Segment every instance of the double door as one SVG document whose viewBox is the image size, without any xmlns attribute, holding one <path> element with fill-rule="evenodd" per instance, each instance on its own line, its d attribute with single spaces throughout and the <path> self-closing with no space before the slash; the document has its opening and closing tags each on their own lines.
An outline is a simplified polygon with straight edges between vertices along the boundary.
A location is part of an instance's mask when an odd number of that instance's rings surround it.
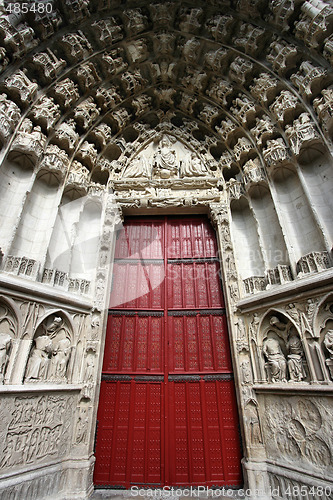
<svg viewBox="0 0 333 500">
<path fill-rule="evenodd" d="M 239 486 L 242 482 L 240 465 L 241 457 L 238 418 L 224 305 L 219 273 L 219 265 L 215 234 L 206 218 L 200 216 L 188 218 L 166 217 L 128 219 L 117 237 L 98 415 L 96 450 L 95 485 L 129 488 L 133 485 L 151 486 L 228 485 Z"/>
</svg>

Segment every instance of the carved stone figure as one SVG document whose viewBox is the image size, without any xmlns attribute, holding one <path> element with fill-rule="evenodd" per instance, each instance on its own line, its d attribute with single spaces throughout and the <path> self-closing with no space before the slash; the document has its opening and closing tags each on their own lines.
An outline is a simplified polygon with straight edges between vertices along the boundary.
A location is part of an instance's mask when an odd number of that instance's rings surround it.
<svg viewBox="0 0 333 500">
<path fill-rule="evenodd" d="M 4 141 L 8 140 L 11 136 L 21 116 L 20 109 L 15 103 L 8 99 L 5 94 L 0 94 L 0 138 L 4 140 Z"/>
<path fill-rule="evenodd" d="M 208 174 L 207 170 L 202 162 L 199 158 L 195 153 L 192 153 L 182 162 L 181 167 L 181 176 L 184 177 L 195 177 L 204 176 Z"/>
<path fill-rule="evenodd" d="M 49 355 L 52 351 L 52 340 L 48 335 L 44 335 L 39 337 L 35 338 L 35 346 L 32 351 L 28 361 L 25 377 L 25 381 L 35 381 L 46 380 L 49 363 Z"/>
<path fill-rule="evenodd" d="M 329 353 L 331 359 L 333 360 L 333 330 L 331 329 L 327 331 L 327 332 L 324 339 L 324 344 L 326 348 Z"/>
<path fill-rule="evenodd" d="M 286 382 L 286 374 L 287 364 L 286 359 L 282 351 L 280 344 L 276 339 L 272 338 L 268 338 L 264 341 L 263 348 L 263 353 L 267 360 L 265 366 L 267 370 L 269 378 L 272 383 L 281 382 Z"/>
<path fill-rule="evenodd" d="M 168 179 L 172 177 L 175 177 L 178 173 L 177 155 L 175 150 L 171 148 L 173 142 L 168 135 L 164 135 L 160 141 L 157 152 L 154 154 L 153 161 L 153 172 L 155 176 L 164 179 Z"/>
<path fill-rule="evenodd" d="M 129 178 L 133 178 L 148 177 L 149 175 L 147 163 L 145 157 L 141 155 L 139 155 L 134 158 L 131 161 L 129 165 L 124 172 L 123 177 Z"/>
<path fill-rule="evenodd" d="M 55 317 L 51 323 L 48 327 L 45 327 L 45 333 L 52 339 L 54 339 L 59 331 L 63 324 L 63 319 L 60 317 Z"/>
<path fill-rule="evenodd" d="M 9 356 L 11 345 L 12 340 L 10 336 L 6 333 L 0 333 L 0 384 L 4 384 L 4 378 L 9 359 Z"/>
<path fill-rule="evenodd" d="M 290 381 L 295 381 L 299 382 L 303 380 L 305 376 L 303 365 L 303 354 L 304 356 L 303 350 L 302 343 L 300 339 L 297 335 L 291 335 L 288 341 L 287 346 L 289 351 L 288 358 L 288 368 L 290 377 Z"/>
<path fill-rule="evenodd" d="M 50 365 L 48 378 L 51 380 L 55 380 L 58 381 L 66 378 L 67 368 L 71 352 L 70 340 L 67 338 L 59 340 L 57 347 L 53 350 Z"/>
<path fill-rule="evenodd" d="M 246 420 L 249 425 L 249 431 L 250 441 L 252 445 L 259 445 L 263 443 L 263 440 L 261 426 L 259 418 L 258 410 L 254 403 L 250 402 L 246 407 Z"/>
</svg>

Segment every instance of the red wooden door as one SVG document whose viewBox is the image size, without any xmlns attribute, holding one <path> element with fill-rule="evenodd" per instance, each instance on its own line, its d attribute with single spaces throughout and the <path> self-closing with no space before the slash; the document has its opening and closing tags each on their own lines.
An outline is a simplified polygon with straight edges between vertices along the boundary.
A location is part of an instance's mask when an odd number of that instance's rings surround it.
<svg viewBox="0 0 333 500">
<path fill-rule="evenodd" d="M 215 234 L 206 218 L 200 216 L 188 218 L 164 217 L 128 219 L 117 239 L 99 406 L 96 451 L 95 484 L 113 487 L 148 486 L 229 485 L 240 486 L 242 481 L 240 464 L 241 458 L 238 419 L 223 297 L 220 281 Z"/>
</svg>

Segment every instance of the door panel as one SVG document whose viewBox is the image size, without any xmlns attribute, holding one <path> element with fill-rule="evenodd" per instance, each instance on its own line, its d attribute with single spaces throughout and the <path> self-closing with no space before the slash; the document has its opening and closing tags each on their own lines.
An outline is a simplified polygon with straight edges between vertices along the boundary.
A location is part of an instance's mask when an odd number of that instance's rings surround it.
<svg viewBox="0 0 333 500">
<path fill-rule="evenodd" d="M 228 373 L 232 371 L 230 353 L 228 347 L 228 342 L 225 315 L 203 315 L 196 311 L 195 315 L 172 315 L 168 316 L 169 347 L 169 372 L 206 372 L 219 371 Z"/>
<path fill-rule="evenodd" d="M 216 240 L 213 229 L 204 217 L 129 218 L 117 239 L 100 397 L 96 451 L 95 484 L 130 488 L 132 484 L 152 486 L 225 485 L 241 485 L 241 458 L 237 412 L 223 296 L 219 275 Z"/>
</svg>

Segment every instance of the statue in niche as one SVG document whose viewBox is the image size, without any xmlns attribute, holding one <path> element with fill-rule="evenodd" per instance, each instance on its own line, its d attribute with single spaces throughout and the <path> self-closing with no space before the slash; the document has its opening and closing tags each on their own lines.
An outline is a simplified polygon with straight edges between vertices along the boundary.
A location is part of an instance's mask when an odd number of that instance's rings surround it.
<svg viewBox="0 0 333 500">
<path fill-rule="evenodd" d="M 72 348 L 69 331 L 63 319 L 58 316 L 54 316 L 50 323 L 50 318 L 47 318 L 40 326 L 34 339 L 35 345 L 31 352 L 27 366 L 25 378 L 26 382 L 33 381 L 42 381 L 67 382 L 67 371 Z"/>
<path fill-rule="evenodd" d="M 332 359 L 333 361 L 333 330 L 331 329 L 327 331 L 327 332 L 324 339 L 324 344 L 326 348 L 329 353 L 331 361 Z"/>
<path fill-rule="evenodd" d="M 63 319 L 60 317 L 55 317 L 50 325 L 47 327 L 44 325 L 46 335 L 50 337 L 52 340 L 56 336 L 62 326 L 63 322 Z"/>
<path fill-rule="evenodd" d="M 94 379 L 95 365 L 94 355 L 92 354 L 88 354 L 86 360 L 86 364 L 84 376 L 84 380 L 87 382 L 93 382 Z"/>
<path fill-rule="evenodd" d="M 88 417 L 87 410 L 88 409 L 83 406 L 79 407 L 78 414 L 78 418 L 76 428 L 76 432 L 75 443 L 78 444 L 84 443 L 86 442 L 88 427 Z"/>
<path fill-rule="evenodd" d="M 27 381 L 36 380 L 34 381 L 46 380 L 47 376 L 48 369 L 49 363 L 49 355 L 52 351 L 52 340 L 46 335 L 35 338 L 35 346 L 33 349 L 29 359 L 26 371 L 25 379 Z"/>
<path fill-rule="evenodd" d="M 143 156 L 139 155 L 134 158 L 131 161 L 129 165 L 126 169 L 124 173 L 123 177 L 129 178 L 133 178 L 148 177 L 149 175 L 148 168 L 146 160 Z"/>
<path fill-rule="evenodd" d="M 306 375 L 304 371 L 303 362 L 303 349 L 301 339 L 297 335 L 293 334 L 288 339 L 287 347 L 289 352 L 288 357 L 288 368 L 290 377 L 290 381 L 295 381 L 299 382 L 303 380 Z"/>
<path fill-rule="evenodd" d="M 4 378 L 9 359 L 10 350 L 11 346 L 12 339 L 11 339 L 10 335 L 9 335 L 5 333 L 0 333 L 0 384 L 4 384 Z"/>
<path fill-rule="evenodd" d="M 329 359 L 326 359 L 326 364 L 329 370 L 331 378 L 333 379 L 333 330 L 329 329 L 326 333 L 323 343 L 327 350 L 329 354 Z"/>
<path fill-rule="evenodd" d="M 181 169 L 181 177 L 193 177 L 206 176 L 207 174 L 207 170 L 204 165 L 200 159 L 196 154 L 192 152 L 184 161 L 182 164 Z"/>
<path fill-rule="evenodd" d="M 264 342 L 263 349 L 263 353 L 267 360 L 265 364 L 269 377 L 270 381 L 273 383 L 280 382 L 286 382 L 286 376 L 287 362 L 285 357 L 282 351 L 280 344 L 277 339 L 271 338 L 267 338 Z"/>
<path fill-rule="evenodd" d="M 163 136 L 159 143 L 157 152 L 153 155 L 153 172 L 156 178 L 167 179 L 171 178 L 176 177 L 178 173 L 177 156 L 175 149 L 171 149 L 173 142 L 168 135 L 163 135 Z"/>
<path fill-rule="evenodd" d="M 71 344 L 69 339 L 66 338 L 59 341 L 57 347 L 52 351 L 52 355 L 50 364 L 49 375 L 50 380 L 55 379 L 53 380 L 58 380 L 65 379 L 66 375 L 67 368 L 71 351 Z"/>
<path fill-rule="evenodd" d="M 260 445 L 263 443 L 263 439 L 260 421 L 257 407 L 251 401 L 246 408 L 246 420 L 249 425 L 249 434 L 250 440 L 252 445 Z"/>
</svg>

